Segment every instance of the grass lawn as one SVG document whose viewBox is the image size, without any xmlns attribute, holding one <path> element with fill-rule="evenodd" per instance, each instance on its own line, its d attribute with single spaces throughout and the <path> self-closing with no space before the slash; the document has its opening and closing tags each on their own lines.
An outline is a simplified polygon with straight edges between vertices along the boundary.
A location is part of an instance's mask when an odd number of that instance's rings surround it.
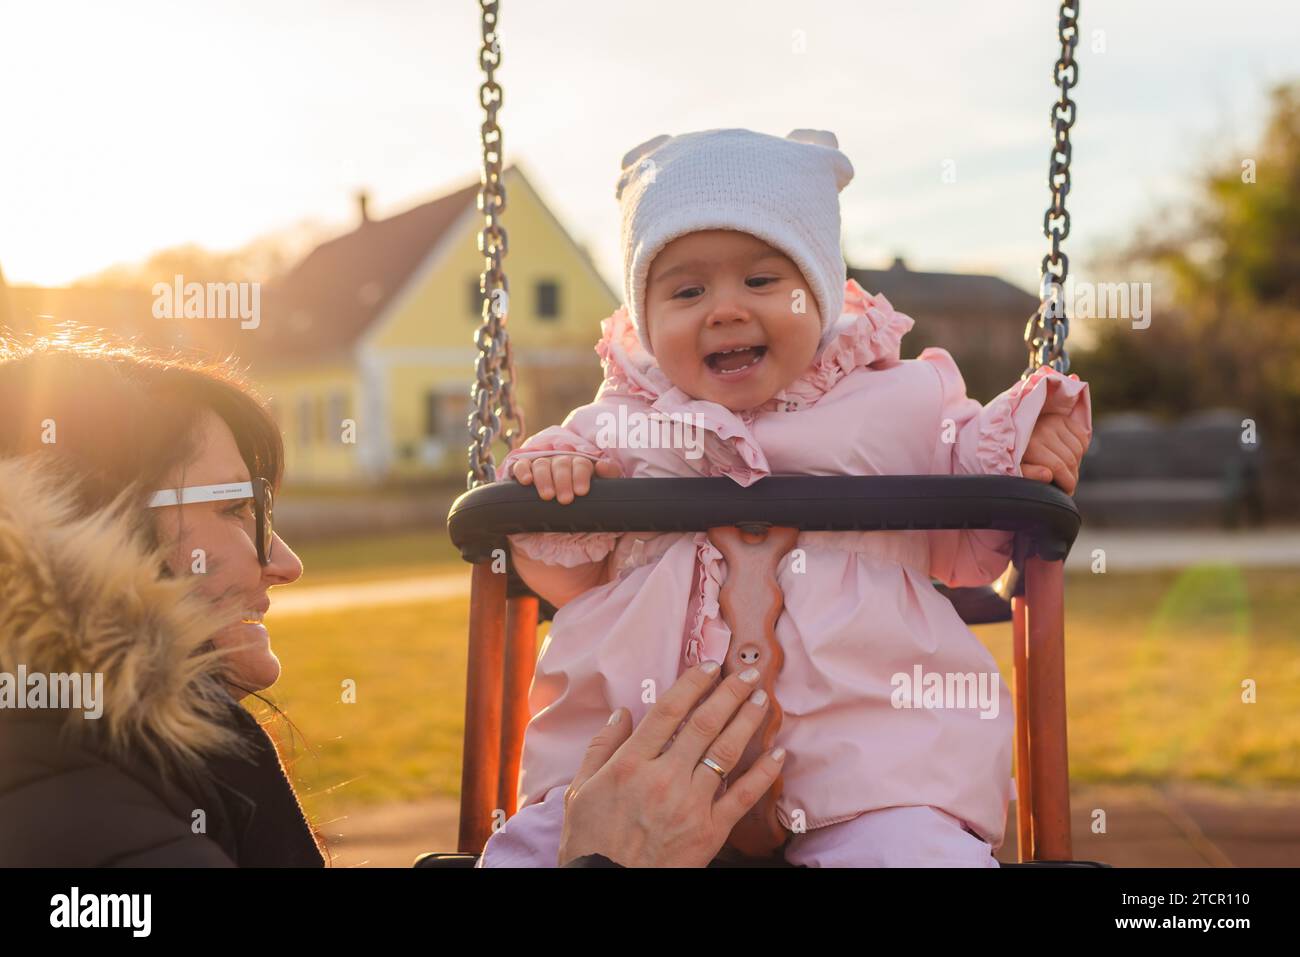
<svg viewBox="0 0 1300 957">
<path fill-rule="evenodd" d="M 367 537 L 354 537 L 293 545 L 303 563 L 304 573 L 299 583 L 302 587 L 388 579 L 390 578 L 463 571 L 466 567 L 444 529 L 434 528 L 400 533 L 385 533 Z"/>
<path fill-rule="evenodd" d="M 1172 779 L 1233 785 L 1300 784 L 1300 569 L 1244 569 L 1203 565 L 1180 572 L 1134 575 L 1071 575 L 1067 582 L 1067 689 L 1072 779 L 1085 782 L 1153 782 Z M 1010 675 L 1010 633 L 988 635 L 999 628 L 976 629 L 995 652 L 1000 668 Z"/>
<path fill-rule="evenodd" d="M 1179 573 L 1071 575 L 1067 583 L 1067 678 L 1072 776 L 1078 782 L 1196 780 L 1242 785 L 1300 783 L 1300 571 L 1199 568 Z M 286 673 L 270 694 L 297 726 L 290 769 L 311 815 L 327 821 L 349 805 L 458 793 L 463 722 L 467 599 L 276 620 L 268 621 Z M 1010 625 L 977 627 L 1010 682 Z M 1254 681 L 1257 703 L 1242 703 L 1243 681 Z M 355 704 L 342 703 L 343 682 L 355 681 Z M 289 740 L 285 722 L 274 723 L 282 740 Z M 412 554 L 423 554 L 415 535 Z"/>
</svg>

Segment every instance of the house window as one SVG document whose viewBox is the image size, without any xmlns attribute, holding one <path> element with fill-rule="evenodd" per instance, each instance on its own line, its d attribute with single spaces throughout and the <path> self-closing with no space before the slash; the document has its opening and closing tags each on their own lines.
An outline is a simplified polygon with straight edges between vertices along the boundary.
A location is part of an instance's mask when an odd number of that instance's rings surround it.
<svg viewBox="0 0 1300 957">
<path fill-rule="evenodd" d="M 481 319 L 482 313 L 482 294 L 480 290 L 480 282 L 479 277 L 474 277 L 469 281 L 468 288 L 468 315 L 472 318 L 477 319 Z"/>
<path fill-rule="evenodd" d="M 536 289 L 536 314 L 540 319 L 551 320 L 557 319 L 560 313 L 559 304 L 559 287 L 557 282 L 548 280 L 537 282 Z"/>
<path fill-rule="evenodd" d="M 322 443 L 326 442 L 329 434 L 329 426 L 327 422 L 326 399 L 322 396 L 317 396 L 314 403 L 316 440 Z"/>
<path fill-rule="evenodd" d="M 442 418 L 443 414 L 441 398 L 436 392 L 426 391 L 424 399 L 424 422 L 423 435 L 428 438 L 436 438 L 442 431 Z"/>
<path fill-rule="evenodd" d="M 350 397 L 348 392 L 341 390 L 332 393 L 329 398 L 328 427 L 335 430 L 335 435 L 341 435 L 344 420 L 350 418 Z"/>
<path fill-rule="evenodd" d="M 423 434 L 425 438 L 453 441 L 468 441 L 468 426 L 467 422 L 470 411 L 470 403 L 466 386 L 466 392 L 453 394 L 434 390 L 427 390 L 424 397 L 424 423 Z"/>
<path fill-rule="evenodd" d="M 299 397 L 297 405 L 297 430 L 298 444 L 303 446 L 311 444 L 312 436 L 313 405 L 311 396 L 304 395 Z"/>
</svg>

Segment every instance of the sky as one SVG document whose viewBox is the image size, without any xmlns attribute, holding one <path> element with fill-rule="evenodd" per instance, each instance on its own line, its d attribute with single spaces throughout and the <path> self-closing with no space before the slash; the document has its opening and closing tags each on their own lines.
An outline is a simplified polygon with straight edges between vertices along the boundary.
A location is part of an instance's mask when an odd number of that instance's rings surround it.
<svg viewBox="0 0 1300 957">
<path fill-rule="evenodd" d="M 56 285 L 187 242 L 229 251 L 263 235 L 306 228 L 342 233 L 356 224 L 356 191 L 370 192 L 372 217 L 388 216 L 476 180 L 479 162 L 478 11 L 475 0 L 260 0 L 256 2 L 0 0 L 0 267 L 11 284 Z M 645 4 L 591 0 L 503 0 L 501 13 L 506 161 L 518 163 L 615 290 L 622 288 L 615 183 L 623 153 L 657 134 L 739 126 L 781 136 L 800 126 L 833 131 L 857 174 L 841 195 L 846 259 L 854 266 L 884 267 L 898 254 L 914 269 L 990 272 L 1034 290 L 1046 241 L 1043 236 L 1057 5 L 1049 0 L 879 2 L 875 0 L 660 0 Z M 1300 79 L 1300 6 L 1292 1 L 1082 0 L 1069 253 L 1081 278 L 1092 258 L 1187 201 L 1195 172 L 1212 159 L 1250 157 L 1274 82 Z"/>
</svg>

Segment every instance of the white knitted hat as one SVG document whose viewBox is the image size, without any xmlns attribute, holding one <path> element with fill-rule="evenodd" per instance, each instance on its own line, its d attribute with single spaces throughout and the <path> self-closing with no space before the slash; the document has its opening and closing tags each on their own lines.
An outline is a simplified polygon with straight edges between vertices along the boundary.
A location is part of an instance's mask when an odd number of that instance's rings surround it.
<svg viewBox="0 0 1300 957">
<path fill-rule="evenodd" d="M 615 193 L 620 202 L 625 304 L 644 349 L 652 353 L 645 321 L 646 282 L 653 258 L 672 240 L 695 231 L 727 228 L 751 234 L 785 253 L 796 264 L 811 287 L 821 315 L 821 345 L 825 345 L 843 309 L 846 268 L 840 248 L 839 192 L 851 181 L 855 171 L 830 131 L 799 129 L 782 138 L 742 129 L 717 129 L 672 136 L 661 134 L 626 153 Z"/>
</svg>

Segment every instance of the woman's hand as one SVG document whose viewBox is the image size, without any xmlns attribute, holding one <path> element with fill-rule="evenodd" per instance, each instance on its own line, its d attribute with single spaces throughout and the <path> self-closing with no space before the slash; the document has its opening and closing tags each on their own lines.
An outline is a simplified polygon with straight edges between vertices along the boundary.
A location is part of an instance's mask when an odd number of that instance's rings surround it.
<svg viewBox="0 0 1300 957">
<path fill-rule="evenodd" d="M 1080 464 L 1090 442 L 1090 433 L 1066 414 L 1044 413 L 1039 418 L 1032 433 L 1021 463 L 1021 472 L 1024 477 L 1050 483 L 1054 481 L 1065 492 L 1072 495 L 1077 486 Z"/>
<path fill-rule="evenodd" d="M 726 678 L 698 708 L 696 704 L 713 686 L 720 667 L 713 661 L 687 671 L 657 702 L 634 731 L 625 708 L 615 712 L 609 724 L 592 739 L 581 767 L 565 795 L 565 812 L 558 864 L 596 852 L 625 867 L 705 867 L 713 860 L 742 816 L 766 793 L 779 774 L 786 753 L 782 747 L 763 755 L 719 796 L 720 775 L 701 761 L 706 756 L 727 770 L 733 769 L 766 713 L 769 702 L 753 685 L 759 675 L 755 669 Z"/>
<path fill-rule="evenodd" d="M 599 478 L 616 478 L 622 475 L 622 468 L 617 462 L 607 459 L 592 460 L 584 456 L 563 454 L 532 459 L 522 459 L 515 462 L 512 471 L 513 477 L 522 485 L 535 485 L 542 500 L 557 499 L 560 504 L 570 504 L 576 496 L 587 495 L 593 473 Z"/>
</svg>

